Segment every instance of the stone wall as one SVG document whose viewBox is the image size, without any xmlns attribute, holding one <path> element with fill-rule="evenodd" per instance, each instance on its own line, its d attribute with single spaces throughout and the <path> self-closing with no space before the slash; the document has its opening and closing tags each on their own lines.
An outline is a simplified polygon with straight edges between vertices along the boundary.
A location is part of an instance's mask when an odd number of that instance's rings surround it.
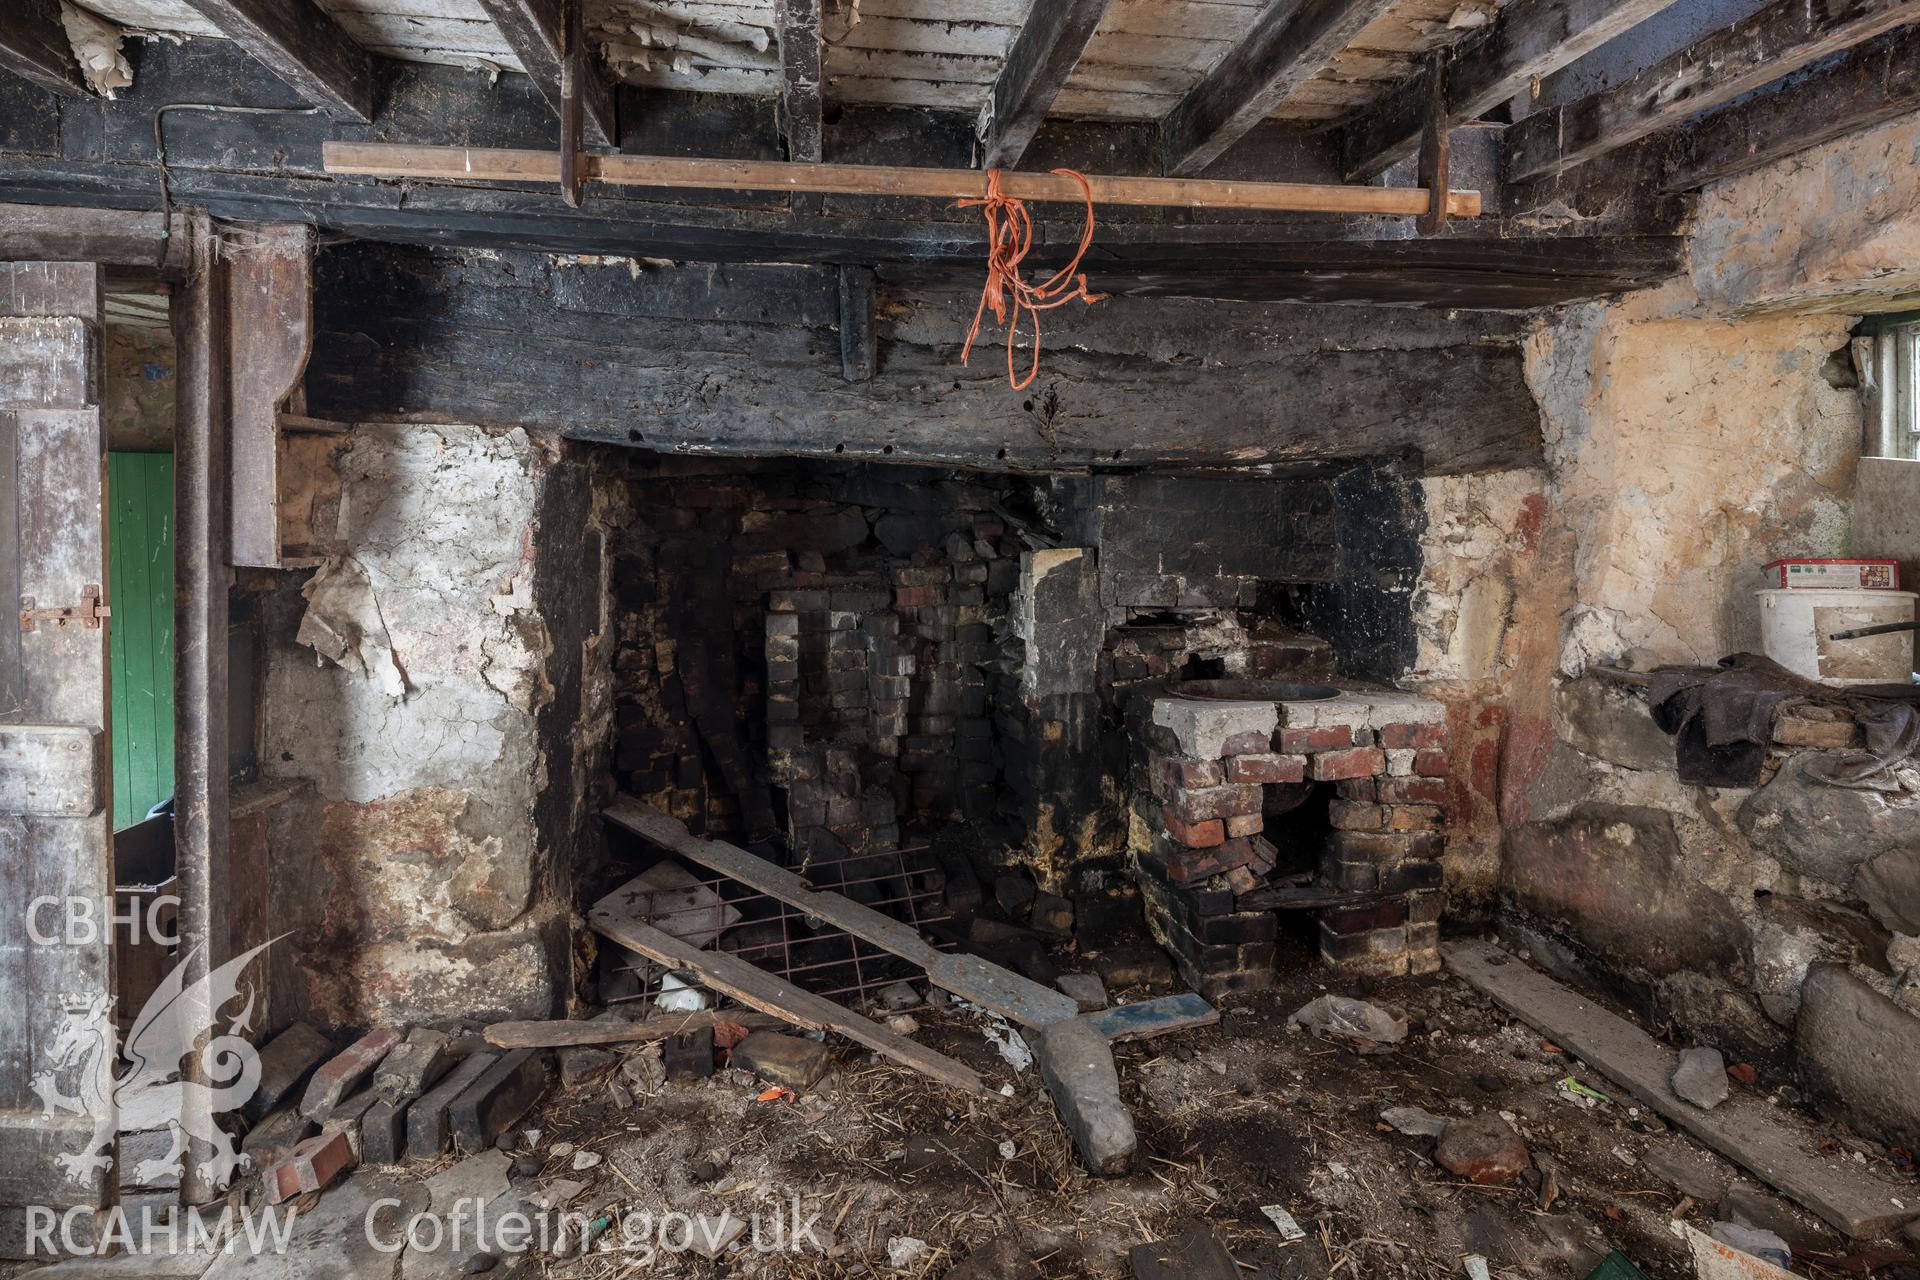
<svg viewBox="0 0 1920 1280">
<path fill-rule="evenodd" d="M 1920 124 L 1910 118 L 1708 190 L 1702 197 L 1690 277 L 1663 288 L 1544 316 L 1528 346 L 1528 376 L 1543 409 L 1544 468 L 1428 481 L 1429 521 L 1417 675 L 1493 738 L 1494 767 L 1468 764 L 1475 800 L 1498 816 L 1500 858 L 1465 841 L 1455 883 L 1496 901 L 1507 926 L 1551 967 L 1607 983 L 1652 1019 L 1760 1064 L 1766 1086 L 1800 1091 L 1873 1136 L 1908 1143 L 1920 1128 L 1920 1100 L 1875 1084 L 1872 1075 L 1920 1052 L 1920 999 L 1900 976 L 1920 961 L 1913 911 L 1920 845 L 1920 771 L 1906 770 L 1885 793 L 1823 786 L 1806 776 L 1809 751 L 1842 744 L 1819 726 L 1787 726 L 1755 788 L 1709 788 L 1680 783 L 1671 740 L 1652 723 L 1642 694 L 1592 674 L 1593 667 L 1707 663 L 1760 646 L 1755 594 L 1764 562 L 1785 555 L 1846 556 L 1862 413 L 1845 355 L 1854 308 L 1896 306 L 1909 288 L 1920 214 L 1910 180 Z"/>
<path fill-rule="evenodd" d="M 358 426 L 334 451 L 322 489 L 337 489 L 322 522 L 325 563 L 313 572 L 287 572 L 268 599 L 262 767 L 267 778 L 311 784 L 276 814 L 269 893 L 271 931 L 292 933 L 276 954 L 274 1016 L 337 1026 L 469 1016 L 542 1016 L 556 1011 L 567 990 L 568 907 L 561 889 L 586 829 L 559 815 L 536 821 L 545 782 L 575 795 L 570 728 L 591 715 L 581 701 L 596 600 L 572 575 L 598 571 L 580 479 L 557 450 L 520 432 L 409 424 Z M 565 572 L 570 591 L 553 593 L 544 576 Z"/>
</svg>

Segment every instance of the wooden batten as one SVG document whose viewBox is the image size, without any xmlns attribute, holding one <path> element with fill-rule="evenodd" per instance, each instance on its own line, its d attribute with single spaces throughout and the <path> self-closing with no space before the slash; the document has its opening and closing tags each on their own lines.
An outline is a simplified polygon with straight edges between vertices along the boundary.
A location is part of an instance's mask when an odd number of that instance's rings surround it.
<svg viewBox="0 0 1920 1280">
<path fill-rule="evenodd" d="M 614 185 L 725 190 L 760 190 L 945 199 L 977 198 L 985 193 L 985 173 L 969 170 L 588 154 L 580 158 L 585 179 Z M 1094 204 L 1418 217 L 1428 211 L 1432 200 L 1424 188 L 1354 186 L 1088 175 Z M 324 167 L 328 173 L 459 182 L 559 182 L 560 156 L 547 151 L 329 142 L 323 148 Z M 1002 191 L 1022 200 L 1080 203 L 1083 191 L 1073 178 L 1053 173 L 1011 172 L 1002 174 Z M 1450 217 L 1477 217 L 1483 210 L 1478 191 L 1452 191 L 1446 203 Z"/>
</svg>

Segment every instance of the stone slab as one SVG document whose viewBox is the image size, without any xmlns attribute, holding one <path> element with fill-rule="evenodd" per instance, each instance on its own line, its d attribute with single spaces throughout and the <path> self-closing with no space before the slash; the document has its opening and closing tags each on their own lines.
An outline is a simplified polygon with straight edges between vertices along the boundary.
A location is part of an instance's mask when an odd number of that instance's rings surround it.
<svg viewBox="0 0 1920 1280">
<path fill-rule="evenodd" d="M 1093 1173 L 1113 1177 L 1127 1172 L 1138 1143 L 1132 1116 L 1120 1094 L 1118 1074 L 1107 1038 L 1087 1017 L 1045 1027 L 1033 1039 L 1034 1053 L 1046 1085 L 1083 1161 Z"/>
<path fill-rule="evenodd" d="M 387 1056 L 375 1070 L 372 1089 L 382 1100 L 395 1103 L 404 1103 L 418 1096 L 450 1070 L 458 1059 L 451 1052 L 450 1038 L 445 1032 L 416 1026 Z"/>
<path fill-rule="evenodd" d="M 1796 1130 L 1791 1120 L 1753 1093 L 1741 1093 L 1711 1111 L 1702 1111 L 1674 1095 L 1669 1084 L 1678 1056 L 1634 1025 L 1532 968 L 1489 942 L 1455 942 L 1441 947 L 1447 966 L 1496 1003 L 1601 1072 L 1682 1129 L 1853 1238 L 1876 1238 L 1920 1216 L 1920 1201 L 1910 1186 L 1882 1180 L 1841 1160 L 1817 1157 L 1817 1135 Z"/>
<path fill-rule="evenodd" d="M 831 1052 L 824 1043 L 768 1031 L 758 1031 L 750 1034 L 733 1048 L 730 1065 L 755 1073 L 768 1081 L 793 1089 L 811 1088 L 824 1075 L 830 1063 Z"/>
<path fill-rule="evenodd" d="M 1127 1254 L 1133 1280 L 1238 1280 L 1240 1271 L 1222 1241 L 1210 1230 L 1200 1228 L 1172 1238 L 1133 1246 Z"/>
</svg>

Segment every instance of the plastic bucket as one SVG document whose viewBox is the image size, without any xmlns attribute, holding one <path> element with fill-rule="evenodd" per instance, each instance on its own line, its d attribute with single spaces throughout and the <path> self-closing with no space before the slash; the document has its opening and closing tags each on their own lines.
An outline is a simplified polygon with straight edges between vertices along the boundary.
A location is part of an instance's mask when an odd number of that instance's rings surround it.
<svg viewBox="0 0 1920 1280">
<path fill-rule="evenodd" d="M 1896 632 L 1854 640 L 1830 640 L 1832 633 L 1861 627 L 1914 620 L 1916 593 L 1857 589 L 1764 589 L 1758 592 L 1764 654 L 1797 674 L 1832 685 L 1907 683 L 1913 677 L 1915 633 Z"/>
</svg>

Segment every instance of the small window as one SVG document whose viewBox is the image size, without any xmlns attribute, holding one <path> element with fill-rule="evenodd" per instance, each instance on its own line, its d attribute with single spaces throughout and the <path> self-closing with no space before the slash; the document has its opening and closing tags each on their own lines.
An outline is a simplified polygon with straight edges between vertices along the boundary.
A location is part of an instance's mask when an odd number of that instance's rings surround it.
<svg viewBox="0 0 1920 1280">
<path fill-rule="evenodd" d="M 1872 343 L 1866 388 L 1869 397 L 1868 452 L 1871 456 L 1920 459 L 1920 315 L 1911 314 L 1876 319 L 1862 333 Z"/>
</svg>

